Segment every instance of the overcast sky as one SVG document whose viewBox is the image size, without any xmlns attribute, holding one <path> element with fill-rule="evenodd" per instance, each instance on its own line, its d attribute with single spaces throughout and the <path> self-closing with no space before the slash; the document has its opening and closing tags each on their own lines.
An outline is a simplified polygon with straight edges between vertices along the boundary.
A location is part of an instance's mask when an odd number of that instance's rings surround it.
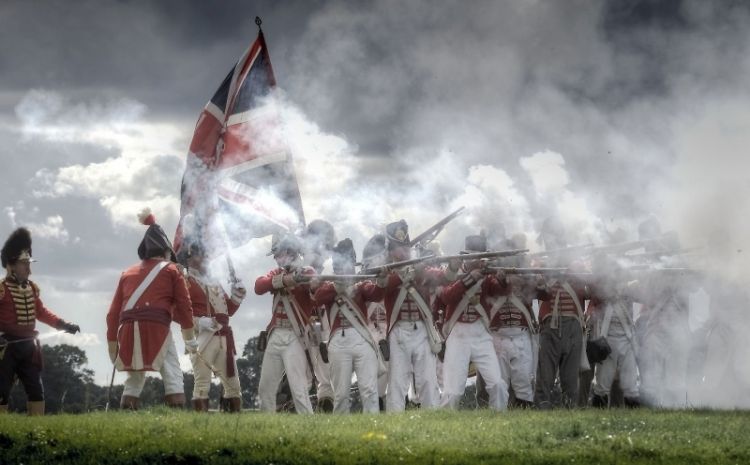
<svg viewBox="0 0 750 465">
<path fill-rule="evenodd" d="M 351 237 L 359 254 L 366 239 L 391 220 L 407 219 L 413 235 L 460 205 L 469 211 L 447 228 L 440 239 L 446 253 L 461 249 L 464 235 L 502 223 L 508 233 L 525 232 L 532 248 L 541 221 L 552 212 L 563 216 L 572 242 L 605 242 L 616 236 L 634 240 L 636 223 L 653 212 L 688 245 L 708 243 L 731 277 L 746 269 L 742 245 L 750 230 L 750 160 L 744 151 L 750 144 L 750 10 L 744 1 L 667 0 L 571 1 L 263 1 L 3 1 L 0 5 L 0 204 L 0 232 L 6 237 L 16 226 L 29 226 L 34 237 L 34 276 L 46 304 L 59 315 L 82 326 L 83 335 L 46 338 L 46 342 L 76 343 L 86 350 L 98 383 L 107 384 L 111 365 L 106 355 L 105 316 L 121 270 L 137 261 L 136 248 L 144 231 L 134 215 L 147 204 L 170 236 L 176 225 L 184 160 L 198 114 L 236 60 L 256 36 L 255 15 L 261 16 L 274 70 L 284 98 L 283 115 L 287 138 L 295 158 L 306 219 L 323 218 L 335 223 L 338 238 Z M 240 347 L 268 322 L 270 300 L 250 295 L 233 321 Z M 235 252 L 238 273 L 251 290 L 257 276 L 273 267 L 266 238 Z"/>
</svg>

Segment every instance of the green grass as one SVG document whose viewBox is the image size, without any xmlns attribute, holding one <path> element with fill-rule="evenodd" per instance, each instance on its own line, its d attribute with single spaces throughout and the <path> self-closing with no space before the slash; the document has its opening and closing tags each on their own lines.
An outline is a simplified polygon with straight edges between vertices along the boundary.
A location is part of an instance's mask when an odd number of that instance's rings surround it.
<svg viewBox="0 0 750 465">
<path fill-rule="evenodd" d="M 385 463 L 394 464 L 573 463 L 664 463 L 687 464 L 750 463 L 750 448 L 744 436 L 750 429 L 750 412 L 615 410 L 532 412 L 519 411 L 497 414 L 486 411 L 434 412 L 410 411 L 400 415 L 303 416 L 244 413 L 240 415 L 202 414 L 155 409 L 134 413 L 121 412 L 33 417 L 0 414 L 0 463 L 78 463 L 105 464 L 203 463 L 352 464 Z"/>
</svg>

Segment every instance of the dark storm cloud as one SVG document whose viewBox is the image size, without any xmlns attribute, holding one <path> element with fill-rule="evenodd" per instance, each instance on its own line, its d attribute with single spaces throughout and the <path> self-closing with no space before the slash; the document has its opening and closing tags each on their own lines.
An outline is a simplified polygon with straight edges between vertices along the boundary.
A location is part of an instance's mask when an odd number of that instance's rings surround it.
<svg viewBox="0 0 750 465">
<path fill-rule="evenodd" d="M 0 136 L 3 140 L 0 227 L 7 232 L 14 222 L 48 226 L 50 237 L 35 239 L 36 271 L 56 289 L 62 306 L 67 298 L 96 290 L 99 307 L 106 307 L 120 270 L 135 260 L 134 251 L 143 231 L 129 222 L 144 198 L 138 196 L 141 181 L 164 210 L 176 210 L 181 164 L 201 108 L 255 35 L 254 16 L 261 15 L 277 80 L 287 99 L 314 128 L 305 131 L 340 137 L 334 147 L 342 153 L 327 169 L 344 174 L 349 184 L 330 187 L 340 179 L 323 172 L 315 157 L 309 158 L 303 181 L 320 174 L 323 181 L 305 201 L 309 208 L 340 222 L 340 234 L 354 236 L 357 248 L 389 215 L 404 215 L 418 231 L 473 188 L 487 195 L 477 208 L 497 203 L 503 214 L 519 216 L 513 227 L 531 234 L 545 216 L 563 204 L 599 224 L 625 220 L 633 227 L 648 212 L 678 206 L 675 225 L 691 224 L 685 233 L 702 232 L 706 222 L 723 225 L 731 242 L 750 229 L 716 206 L 730 203 L 683 197 L 687 191 L 710 195 L 721 189 L 726 170 L 705 168 L 703 153 L 730 154 L 745 141 L 743 111 L 749 101 L 747 2 L 626 0 L 609 2 L 583 1 L 436 2 L 432 1 L 324 2 L 87 1 L 0 2 Z M 90 142 L 33 132 L 38 129 L 61 129 L 70 117 L 80 136 L 93 125 L 119 120 L 120 114 L 133 114 L 131 135 L 147 137 L 144 126 L 165 122 L 179 134 L 147 159 L 138 158 L 141 149 L 100 140 Z M 238 339 L 249 337 L 260 327 L 269 302 L 250 296 L 237 317 Z M 474 233 L 496 212 L 459 221 L 441 237 L 447 253 L 458 249 L 465 233 Z M 263 256 L 267 243 L 235 258 L 247 283 L 274 264 Z M 559 169 L 570 183 L 548 193 L 538 190 L 540 160 Z M 102 308 L 97 308 L 88 331 L 100 331 Z M 162 214 L 165 230 L 174 232 L 175 218 Z M 297 150 L 317 156 L 321 150 L 309 144 Z M 49 110 L 55 101 L 64 103 L 61 108 Z M 103 168 L 120 170 L 114 177 Z M 721 159 L 731 167 L 731 155 Z"/>
</svg>

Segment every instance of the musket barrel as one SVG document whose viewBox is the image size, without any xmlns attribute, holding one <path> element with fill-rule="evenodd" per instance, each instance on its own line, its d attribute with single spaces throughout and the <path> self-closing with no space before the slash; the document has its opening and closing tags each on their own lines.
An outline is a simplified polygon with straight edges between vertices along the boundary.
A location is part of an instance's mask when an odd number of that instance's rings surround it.
<svg viewBox="0 0 750 465">
<path fill-rule="evenodd" d="M 506 267 L 489 267 L 485 269 L 491 272 L 503 272 L 507 274 L 562 274 L 570 271 L 566 268 L 528 268 Z"/>
</svg>

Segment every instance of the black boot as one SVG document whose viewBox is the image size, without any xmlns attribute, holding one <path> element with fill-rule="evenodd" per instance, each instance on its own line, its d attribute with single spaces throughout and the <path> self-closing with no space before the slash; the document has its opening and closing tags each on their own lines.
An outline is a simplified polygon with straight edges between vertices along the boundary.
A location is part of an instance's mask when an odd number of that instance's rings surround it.
<svg viewBox="0 0 750 465">
<path fill-rule="evenodd" d="M 592 407 L 605 409 L 609 407 L 609 400 L 608 395 L 602 395 L 602 396 L 595 394 L 593 394 L 591 403 Z"/>
<path fill-rule="evenodd" d="M 386 397 L 384 396 L 378 398 L 379 408 L 380 411 L 383 412 L 386 410 Z"/>
<path fill-rule="evenodd" d="M 513 402 L 513 408 L 520 409 L 530 409 L 534 408 L 534 404 L 532 401 L 528 401 L 516 398 Z"/>
<path fill-rule="evenodd" d="M 318 402 L 318 410 L 323 413 L 329 413 L 333 412 L 334 404 L 333 405 L 333 401 L 334 400 L 329 397 L 322 397 Z"/>
<path fill-rule="evenodd" d="M 638 398 L 626 397 L 624 397 L 624 403 L 625 407 L 630 408 L 638 408 L 642 405 L 641 404 Z"/>
</svg>

